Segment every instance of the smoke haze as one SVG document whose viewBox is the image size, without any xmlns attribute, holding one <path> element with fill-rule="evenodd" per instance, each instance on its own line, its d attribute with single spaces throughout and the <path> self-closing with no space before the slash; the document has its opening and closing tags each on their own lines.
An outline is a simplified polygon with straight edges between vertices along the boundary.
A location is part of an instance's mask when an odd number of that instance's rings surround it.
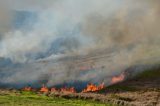
<svg viewBox="0 0 160 106">
<path fill-rule="evenodd" d="M 64 82 L 79 81 L 85 82 L 87 81 L 96 83 L 104 81 L 107 84 L 109 84 L 110 78 L 115 75 L 119 74 L 126 69 L 131 66 L 142 64 L 146 65 L 151 64 L 155 64 L 159 62 L 160 50 L 160 29 L 160 14 L 159 1 L 157 0 L 115 0 L 71 0 L 47 0 L 43 1 L 37 0 L 4 0 L 0 2 L 0 67 L 0 83 L 15 85 L 32 84 L 38 82 L 47 84 L 49 86 L 66 83 Z M 80 70 L 81 67 L 90 67 L 86 73 Z"/>
</svg>

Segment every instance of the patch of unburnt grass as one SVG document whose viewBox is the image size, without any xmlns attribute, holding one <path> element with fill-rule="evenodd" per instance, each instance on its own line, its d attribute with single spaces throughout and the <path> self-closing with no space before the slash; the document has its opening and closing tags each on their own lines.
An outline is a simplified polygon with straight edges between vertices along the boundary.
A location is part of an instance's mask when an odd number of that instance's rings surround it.
<svg viewBox="0 0 160 106">
<path fill-rule="evenodd" d="M 144 71 L 138 74 L 135 78 L 136 79 L 148 79 L 153 78 L 151 79 L 159 78 L 160 76 L 160 68 L 155 68 L 157 69 L 152 69 Z"/>
<path fill-rule="evenodd" d="M 67 99 L 60 97 L 53 97 L 55 96 L 50 97 L 46 96 L 42 94 L 43 95 L 38 94 L 35 92 L 22 91 L 17 95 L 12 93 L 7 95 L 0 95 L 0 105 L 5 106 L 111 106 L 110 104 L 106 104 L 94 101 L 89 100 L 73 99 L 71 98 Z"/>
<path fill-rule="evenodd" d="M 111 98 L 121 100 L 129 102 L 133 101 L 133 99 L 127 97 L 123 97 L 115 94 L 111 94 L 110 96 Z"/>
</svg>

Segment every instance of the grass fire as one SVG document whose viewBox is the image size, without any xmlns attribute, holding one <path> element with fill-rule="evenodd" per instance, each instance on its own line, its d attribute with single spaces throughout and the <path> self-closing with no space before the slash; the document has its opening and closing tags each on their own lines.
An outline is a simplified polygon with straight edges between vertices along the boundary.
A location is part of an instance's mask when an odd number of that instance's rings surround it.
<svg viewBox="0 0 160 106">
<path fill-rule="evenodd" d="M 0 0 L 0 106 L 160 106 L 160 21 L 160 0 Z"/>
<path fill-rule="evenodd" d="M 47 93 L 48 92 L 66 92 L 73 93 L 77 93 L 77 92 L 74 87 L 69 87 L 71 88 L 67 87 L 66 87 L 58 89 L 54 87 L 50 88 L 50 89 L 44 85 L 40 88 L 39 92 Z M 104 87 L 105 89 L 104 83 L 101 84 L 97 86 L 91 83 L 89 84 L 88 84 L 86 88 L 81 91 L 81 92 L 85 93 L 86 92 L 92 92 L 102 90 Z M 28 91 L 35 91 L 35 89 L 31 87 L 25 87 L 21 90 Z M 37 89 L 36 91 L 38 91 Z"/>
</svg>

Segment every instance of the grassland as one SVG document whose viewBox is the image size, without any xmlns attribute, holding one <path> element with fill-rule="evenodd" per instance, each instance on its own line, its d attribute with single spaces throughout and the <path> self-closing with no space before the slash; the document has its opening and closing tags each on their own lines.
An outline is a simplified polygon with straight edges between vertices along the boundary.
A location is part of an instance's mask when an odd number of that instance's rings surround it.
<svg viewBox="0 0 160 106">
<path fill-rule="evenodd" d="M 148 80 L 160 78 L 160 68 L 158 68 L 153 70 L 148 70 L 144 71 L 136 76 L 135 79 L 150 79 Z"/>
<path fill-rule="evenodd" d="M 124 91 L 135 91 L 142 90 L 150 88 L 159 88 L 160 86 L 159 87 L 160 79 L 160 67 L 157 68 L 148 70 L 146 70 L 138 74 L 129 80 L 127 80 L 121 83 L 109 86 L 105 89 L 109 90 L 113 90 Z M 100 91 L 103 92 L 103 91 L 104 90 Z M 140 89 L 141 88 L 143 89 Z"/>
<path fill-rule="evenodd" d="M 157 68 L 146 70 L 138 74 L 134 77 L 123 82 L 113 85 L 109 86 L 106 88 L 98 92 L 102 94 L 106 93 L 110 94 L 110 98 L 117 99 L 115 100 L 120 100 L 128 102 L 128 104 L 134 105 L 137 106 L 160 106 L 160 67 Z"/>
<path fill-rule="evenodd" d="M 110 106 L 112 105 L 108 105 L 100 103 L 93 101 L 86 100 L 72 99 L 68 99 L 53 97 L 48 97 L 44 95 L 39 95 L 35 93 L 31 92 L 26 92 L 22 91 L 24 92 L 17 92 L 19 93 L 15 92 L 17 93 L 12 92 L 4 94 L 1 93 L 0 96 L 0 106 Z"/>
<path fill-rule="evenodd" d="M 67 98 L 61 98 L 63 97 L 62 95 L 57 97 L 53 96 L 49 96 L 49 97 L 43 94 L 39 94 L 32 92 L 20 91 L 4 90 L 0 90 L 0 106 L 114 106 L 109 104 L 104 104 L 98 101 L 104 100 L 101 99 L 106 99 L 110 100 L 110 103 L 117 104 L 115 105 L 124 104 L 133 104 L 137 106 L 141 105 L 139 104 L 145 105 L 152 106 L 160 105 L 160 101 L 158 101 L 160 97 L 160 84 L 159 86 L 160 80 L 160 68 L 156 68 L 158 69 L 151 70 L 147 70 L 141 73 L 140 73 L 132 79 L 125 81 L 121 83 L 106 87 L 106 88 L 96 93 L 104 94 L 108 94 L 103 98 L 104 97 L 94 95 L 94 93 L 87 94 L 80 94 L 83 99 L 77 98 L 72 94 L 67 96 Z M 86 97 L 91 98 L 93 95 L 93 99 L 86 99 Z M 109 103 L 108 102 L 104 102 L 107 103 Z M 98 100 L 97 102 L 96 99 Z"/>
</svg>

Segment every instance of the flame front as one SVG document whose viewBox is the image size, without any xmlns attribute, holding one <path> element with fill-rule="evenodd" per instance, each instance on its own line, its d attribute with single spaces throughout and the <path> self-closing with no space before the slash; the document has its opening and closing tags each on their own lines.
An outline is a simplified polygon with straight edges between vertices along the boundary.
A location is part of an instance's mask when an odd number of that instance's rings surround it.
<svg viewBox="0 0 160 106">
<path fill-rule="evenodd" d="M 65 87 L 63 88 L 62 89 L 61 87 L 60 92 L 65 92 L 76 93 L 76 91 L 74 87 L 69 88 Z"/>
<path fill-rule="evenodd" d="M 54 87 L 49 90 L 46 86 L 43 85 L 41 89 L 40 88 L 40 92 L 63 92 L 64 93 L 65 92 L 76 93 L 76 91 L 74 87 L 68 88 L 66 87 L 58 89 L 54 88 Z"/>
<path fill-rule="evenodd" d="M 40 89 L 39 91 L 44 93 L 49 92 L 61 92 L 65 93 L 63 92 L 67 93 L 65 92 L 72 93 L 76 93 L 76 91 L 74 87 L 70 87 L 69 89 L 69 87 L 65 87 L 63 88 L 57 89 L 54 87 L 50 89 L 43 85 Z M 92 83 L 89 83 L 86 88 L 82 90 L 82 93 L 92 92 L 102 90 L 104 87 L 105 89 L 105 87 L 104 83 L 102 83 L 99 85 L 98 86 Z M 116 76 L 112 77 L 111 82 L 111 84 L 113 84 L 123 81 L 125 78 L 125 73 L 123 73 L 118 76 Z M 32 88 L 30 87 L 26 87 L 24 88 L 23 89 L 23 90 L 28 91 L 32 91 Z"/>
<path fill-rule="evenodd" d="M 104 84 L 105 83 L 103 83 L 98 86 L 95 85 L 91 83 L 87 85 L 87 88 L 82 91 L 83 93 L 87 92 L 91 92 L 100 90 L 104 88 L 105 87 Z"/>
<path fill-rule="evenodd" d="M 71 93 L 77 93 L 77 92 L 74 87 L 70 87 L 69 89 L 69 87 L 65 87 L 63 88 L 57 89 L 54 87 L 53 87 L 50 89 L 43 85 L 40 89 L 39 91 L 44 93 L 51 92 L 56 92 Z M 101 84 L 97 86 L 91 83 L 89 84 L 88 84 L 86 88 L 83 90 L 82 91 L 83 93 L 97 91 L 103 89 L 105 87 L 103 82 L 102 84 Z M 26 87 L 22 89 L 25 91 L 32 91 L 32 88 L 30 87 Z"/>
<path fill-rule="evenodd" d="M 45 86 L 43 85 L 41 89 L 40 88 L 40 92 L 49 92 L 49 89 Z"/>
<path fill-rule="evenodd" d="M 122 74 L 121 74 L 118 76 L 116 76 L 112 77 L 111 82 L 111 84 L 115 84 L 119 82 L 122 82 L 125 78 L 125 76 L 123 72 Z"/>
<path fill-rule="evenodd" d="M 26 87 L 22 89 L 25 91 L 32 91 L 32 88 L 30 87 Z"/>
</svg>

